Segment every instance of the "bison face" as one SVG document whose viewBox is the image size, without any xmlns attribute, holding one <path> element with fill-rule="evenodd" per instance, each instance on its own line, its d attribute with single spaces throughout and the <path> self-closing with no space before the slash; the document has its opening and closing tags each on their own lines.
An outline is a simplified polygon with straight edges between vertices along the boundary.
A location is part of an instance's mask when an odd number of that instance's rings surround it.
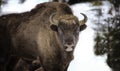
<svg viewBox="0 0 120 71">
<path fill-rule="evenodd" d="M 58 25 L 58 35 L 60 39 L 62 44 L 63 44 L 64 47 L 67 52 L 73 51 L 74 48 L 78 40 L 79 32 L 79 25 L 75 24 L 69 25 L 61 23 Z"/>
<path fill-rule="evenodd" d="M 73 51 L 75 46 L 76 46 L 77 40 L 78 42 L 79 32 L 82 31 L 85 27 L 86 29 L 86 25 L 82 23 L 85 23 L 87 18 L 84 14 L 83 14 L 85 17 L 85 19 L 81 21 L 78 21 L 77 17 L 76 17 L 72 15 L 66 15 L 60 16 L 58 20 L 54 20 L 52 15 L 51 19 L 50 17 L 51 26 L 50 26 L 52 30 L 56 32 L 58 35 L 59 40 L 60 38 L 60 42 L 64 48 L 66 52 L 72 52 Z"/>
</svg>

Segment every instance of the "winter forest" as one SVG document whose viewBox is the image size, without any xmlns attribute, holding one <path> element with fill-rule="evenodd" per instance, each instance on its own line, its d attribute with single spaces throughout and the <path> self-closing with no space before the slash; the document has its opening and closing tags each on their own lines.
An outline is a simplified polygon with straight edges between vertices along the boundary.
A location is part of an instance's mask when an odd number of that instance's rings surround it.
<svg viewBox="0 0 120 71">
<path fill-rule="evenodd" d="M 74 53 L 74 59 L 70 64 L 67 71 L 120 71 L 120 0 L 0 0 L 0 16 L 9 14 L 14 13 L 22 13 L 28 11 L 29 11 L 34 8 L 37 4 L 45 2 L 61 2 L 69 4 L 69 5 L 73 12 L 75 16 L 76 16 L 80 19 L 84 18 L 79 14 L 82 13 L 83 13 L 87 15 L 88 19 L 87 23 L 87 28 L 83 31 L 80 33 L 79 40 L 76 46 Z M 5 60 L 1 58 L 3 57 L 4 52 L 0 52 L 0 66 L 0 71 L 4 71 L 2 70 L 2 62 Z M 3 33 L 0 26 L 0 38 L 2 38 L 1 33 Z M 0 40 L 0 46 L 1 46 L 2 42 Z M 2 50 L 1 47 L 0 47 L 0 50 Z M 1 25 L 1 20 L 0 23 Z M 35 71 L 37 71 L 36 69 Z M 40 71 L 42 71 L 41 69 Z"/>
</svg>

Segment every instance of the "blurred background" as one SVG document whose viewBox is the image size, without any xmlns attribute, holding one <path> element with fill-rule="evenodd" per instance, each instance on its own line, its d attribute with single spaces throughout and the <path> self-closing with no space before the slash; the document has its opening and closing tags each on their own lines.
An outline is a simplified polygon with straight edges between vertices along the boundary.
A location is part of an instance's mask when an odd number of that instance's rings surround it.
<svg viewBox="0 0 120 71">
<path fill-rule="evenodd" d="M 0 16 L 5 14 L 16 13 L 20 13 L 24 12 L 29 11 L 34 8 L 37 4 L 45 2 L 49 2 L 53 1 L 58 2 L 63 2 L 69 4 L 73 11 L 74 15 L 76 15 L 79 19 L 83 19 L 83 17 L 79 14 L 82 13 L 83 13 L 87 15 L 88 16 L 87 27 L 84 31 L 80 33 L 79 40 L 74 53 L 74 59 L 71 63 L 69 67 L 68 71 L 120 71 L 120 0 L 81 0 L 0 0 Z"/>
</svg>

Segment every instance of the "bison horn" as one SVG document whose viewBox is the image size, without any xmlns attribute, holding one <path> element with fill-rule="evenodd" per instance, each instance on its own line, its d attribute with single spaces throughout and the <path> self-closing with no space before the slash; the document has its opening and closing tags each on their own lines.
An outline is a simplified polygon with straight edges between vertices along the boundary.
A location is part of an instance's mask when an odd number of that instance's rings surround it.
<svg viewBox="0 0 120 71">
<path fill-rule="evenodd" d="M 56 23 L 57 25 L 57 20 L 54 19 L 54 18 L 56 14 L 57 13 L 53 13 L 50 17 L 49 19 L 51 24 L 50 23 L 50 27 L 52 30 L 57 32 L 58 30 L 57 26 Z"/>
<path fill-rule="evenodd" d="M 87 21 L 87 16 L 85 14 L 81 13 L 79 14 L 82 14 L 84 17 L 85 18 L 78 23 L 81 25 L 82 25 L 86 23 Z"/>
<path fill-rule="evenodd" d="M 57 13 L 53 13 L 50 17 L 49 20 L 50 18 L 50 23 L 52 24 L 56 24 L 57 22 L 54 18 L 56 14 Z"/>
</svg>

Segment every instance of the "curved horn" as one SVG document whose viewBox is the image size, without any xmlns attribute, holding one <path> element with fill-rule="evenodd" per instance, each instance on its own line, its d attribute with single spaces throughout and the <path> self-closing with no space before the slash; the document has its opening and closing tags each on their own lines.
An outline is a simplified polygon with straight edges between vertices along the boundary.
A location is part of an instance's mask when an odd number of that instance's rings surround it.
<svg viewBox="0 0 120 71">
<path fill-rule="evenodd" d="M 57 13 L 53 13 L 50 17 L 49 19 L 51 24 L 54 24 L 58 22 L 54 19 L 54 18 L 56 14 Z"/>
<path fill-rule="evenodd" d="M 84 17 L 85 18 L 78 23 L 81 25 L 82 25 L 86 23 L 88 18 L 87 17 L 85 14 L 81 13 L 79 14 L 82 14 Z"/>
</svg>

